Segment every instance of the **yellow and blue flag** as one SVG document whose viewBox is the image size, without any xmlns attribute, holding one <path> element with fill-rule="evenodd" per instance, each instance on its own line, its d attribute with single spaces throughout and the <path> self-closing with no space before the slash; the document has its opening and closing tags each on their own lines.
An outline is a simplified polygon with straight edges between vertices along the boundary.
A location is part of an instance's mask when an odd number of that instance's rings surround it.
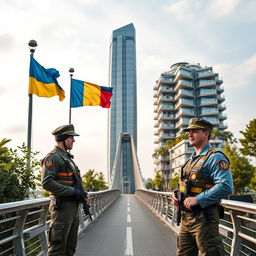
<svg viewBox="0 0 256 256">
<path fill-rule="evenodd" d="M 71 90 L 70 107 L 72 108 L 86 106 L 100 106 L 103 108 L 110 108 L 112 93 L 112 87 L 107 87 L 101 86 L 91 83 L 74 79 L 72 79 L 71 82 Z"/>
<path fill-rule="evenodd" d="M 60 77 L 59 73 L 56 69 L 52 68 L 46 69 L 42 66 L 31 56 L 30 57 L 30 62 L 29 79 L 29 83 L 28 94 L 35 94 L 40 97 L 48 97 L 59 96 L 59 101 L 63 101 L 65 97 L 65 93 L 64 91 L 59 85 L 57 81 L 57 77 Z"/>
</svg>

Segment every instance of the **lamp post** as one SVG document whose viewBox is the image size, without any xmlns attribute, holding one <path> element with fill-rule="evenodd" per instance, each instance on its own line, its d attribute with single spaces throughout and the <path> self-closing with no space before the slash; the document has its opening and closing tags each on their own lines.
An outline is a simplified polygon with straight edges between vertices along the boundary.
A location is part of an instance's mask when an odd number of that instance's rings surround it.
<svg viewBox="0 0 256 256">
<path fill-rule="evenodd" d="M 74 71 L 75 71 L 74 68 L 70 68 L 69 70 L 70 74 L 70 99 L 69 114 L 69 124 L 71 124 L 71 106 L 72 92 L 72 79 Z"/>
<path fill-rule="evenodd" d="M 29 99 L 28 116 L 28 124 L 27 139 L 28 155 L 27 166 L 28 170 L 30 168 L 31 152 L 31 142 L 32 124 L 32 117 L 33 99 L 32 94 L 29 94 Z M 28 44 L 30 51 L 30 55 L 33 57 L 35 50 L 37 46 L 37 41 L 35 40 L 30 40 Z"/>
</svg>

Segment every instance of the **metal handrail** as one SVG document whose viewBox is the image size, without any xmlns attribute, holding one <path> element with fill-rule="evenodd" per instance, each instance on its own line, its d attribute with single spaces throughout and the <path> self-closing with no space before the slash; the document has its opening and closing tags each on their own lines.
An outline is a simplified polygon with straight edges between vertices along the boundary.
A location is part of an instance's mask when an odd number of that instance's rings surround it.
<svg viewBox="0 0 256 256">
<path fill-rule="evenodd" d="M 50 219 L 48 209 L 50 202 L 50 197 L 45 198 L 35 199 L 0 204 L 0 256 L 11 255 L 17 255 L 21 256 L 30 255 L 46 255 L 48 245 L 47 232 L 49 228 Z M 107 208 L 117 199 L 120 194 L 120 190 L 103 190 L 105 191 L 94 192 L 90 192 L 90 208 L 93 219 L 93 221 Z M 79 207 L 79 215 L 80 219 L 78 235 L 80 236 L 91 223 L 88 216 L 84 214 L 81 207 Z"/>
<path fill-rule="evenodd" d="M 242 255 L 256 255 L 256 204 L 237 201 L 231 200 L 222 200 L 221 203 L 225 209 L 225 217 L 222 221 L 221 219 L 219 227 L 221 236 L 222 236 L 225 249 L 227 255 L 233 256 Z M 176 234 L 180 233 L 179 232 L 179 228 L 176 224 L 177 208 L 173 206 L 171 200 L 172 192 L 161 192 L 141 189 L 136 191 L 136 195 L 147 207 L 151 208 L 156 215 L 157 215 L 169 225 Z M 163 205 L 167 203 L 167 206 Z M 162 209 L 165 207 L 165 210 Z"/>
</svg>

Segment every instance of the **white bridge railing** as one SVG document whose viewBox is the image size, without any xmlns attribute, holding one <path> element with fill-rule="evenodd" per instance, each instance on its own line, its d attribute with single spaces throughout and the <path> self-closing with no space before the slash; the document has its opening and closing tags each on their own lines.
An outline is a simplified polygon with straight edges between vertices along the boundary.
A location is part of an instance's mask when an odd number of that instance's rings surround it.
<svg viewBox="0 0 256 256">
<path fill-rule="evenodd" d="M 221 204 L 225 207 L 225 218 L 220 221 L 219 229 L 222 236 L 226 255 L 235 256 L 251 256 L 256 255 L 256 204 L 230 200 L 222 200 Z M 179 228 L 176 224 L 176 207 L 173 207 L 171 200 L 172 192 L 159 192 L 147 190 L 137 190 L 136 193 L 137 197 L 149 207 L 162 219 L 177 233 L 179 232 Z"/>
<path fill-rule="evenodd" d="M 0 256 L 24 256 L 46 255 L 47 249 L 47 232 L 49 228 L 49 224 L 50 220 L 48 210 L 50 198 L 46 198 L 27 200 L 2 204 L 0 204 Z M 93 220 L 96 218 L 118 198 L 120 194 L 119 190 L 104 190 L 106 191 L 90 192 L 90 209 Z M 83 233 L 86 228 L 91 222 L 88 216 L 85 215 L 80 207 L 80 217 L 79 236 Z"/>
</svg>

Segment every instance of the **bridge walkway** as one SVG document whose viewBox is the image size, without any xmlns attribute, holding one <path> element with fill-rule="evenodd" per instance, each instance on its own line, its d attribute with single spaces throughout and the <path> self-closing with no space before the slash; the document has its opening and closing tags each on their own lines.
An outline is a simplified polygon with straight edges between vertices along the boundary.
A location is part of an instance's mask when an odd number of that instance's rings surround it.
<svg viewBox="0 0 256 256">
<path fill-rule="evenodd" d="M 176 253 L 176 237 L 174 232 L 165 223 L 161 221 L 134 195 L 121 195 L 112 205 L 109 209 L 108 209 L 86 229 L 78 241 L 76 256 L 174 256 Z"/>
</svg>

